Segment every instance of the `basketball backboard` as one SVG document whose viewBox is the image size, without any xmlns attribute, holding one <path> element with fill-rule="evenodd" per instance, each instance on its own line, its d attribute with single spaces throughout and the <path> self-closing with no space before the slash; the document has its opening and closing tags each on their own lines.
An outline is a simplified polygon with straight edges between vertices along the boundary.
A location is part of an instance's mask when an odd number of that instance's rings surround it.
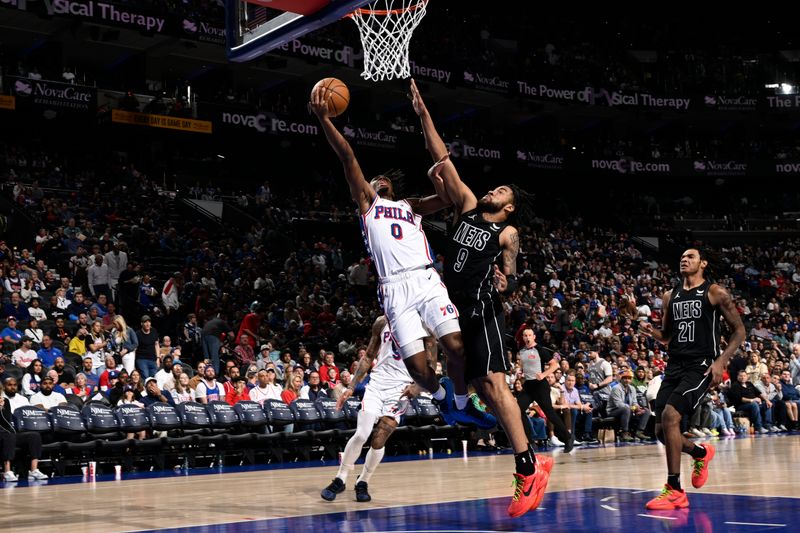
<svg viewBox="0 0 800 533">
<path fill-rule="evenodd" d="M 226 34 L 228 57 L 231 61 L 241 62 L 253 59 L 273 49 L 300 37 L 305 34 L 337 21 L 358 8 L 367 4 L 371 0 L 226 0 Z"/>
</svg>

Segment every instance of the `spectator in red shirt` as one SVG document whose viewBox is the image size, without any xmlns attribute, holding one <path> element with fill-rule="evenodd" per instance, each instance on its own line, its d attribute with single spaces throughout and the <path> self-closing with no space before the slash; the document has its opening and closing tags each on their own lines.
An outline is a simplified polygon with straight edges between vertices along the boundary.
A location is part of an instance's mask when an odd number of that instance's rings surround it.
<svg viewBox="0 0 800 533">
<path fill-rule="evenodd" d="M 246 334 L 247 338 L 247 343 L 252 351 L 254 350 L 260 338 L 258 333 L 264 316 L 264 311 L 263 307 L 259 306 L 255 310 L 244 317 L 238 331 L 236 339 L 236 344 L 242 344 L 242 339 Z"/>
<path fill-rule="evenodd" d="M 282 399 L 288 406 L 299 397 L 300 391 L 304 384 L 303 377 L 297 373 L 289 373 L 285 383 L 285 387 L 281 394 Z"/>
<path fill-rule="evenodd" d="M 333 352 L 326 352 L 324 359 L 324 364 L 320 366 L 319 372 L 321 380 L 325 383 L 328 383 L 332 378 L 333 382 L 331 384 L 332 387 L 339 380 L 339 371 L 334 362 L 334 356 Z M 328 371 L 334 370 L 333 375 Z"/>
<path fill-rule="evenodd" d="M 229 405 L 233 406 L 240 401 L 246 400 L 250 400 L 248 389 L 246 386 L 247 379 L 238 375 L 237 377 L 233 379 L 233 389 L 228 391 L 226 395 L 226 401 Z"/>
</svg>

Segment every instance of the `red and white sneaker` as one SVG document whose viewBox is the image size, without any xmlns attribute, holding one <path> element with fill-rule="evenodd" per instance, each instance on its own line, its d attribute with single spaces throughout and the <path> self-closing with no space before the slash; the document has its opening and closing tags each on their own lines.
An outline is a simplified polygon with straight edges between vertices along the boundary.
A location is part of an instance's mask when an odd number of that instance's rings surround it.
<svg viewBox="0 0 800 533">
<path fill-rule="evenodd" d="M 693 488 L 702 488 L 708 479 L 708 465 L 715 455 L 715 447 L 712 445 L 707 443 L 702 445 L 701 445 L 706 451 L 705 457 L 693 460 L 693 465 L 691 479 Z"/>
<path fill-rule="evenodd" d="M 508 514 L 513 518 L 520 517 L 529 511 L 537 508 L 543 498 L 544 494 L 550 475 L 546 468 L 537 468 L 534 474 L 529 476 L 524 476 L 517 473 L 514 474 L 514 493 L 511 504 L 508 508 Z"/>
<path fill-rule="evenodd" d="M 668 510 L 688 508 L 689 506 L 688 498 L 684 490 L 673 489 L 669 484 L 665 484 L 660 495 L 646 503 L 646 509 L 651 510 Z"/>
</svg>

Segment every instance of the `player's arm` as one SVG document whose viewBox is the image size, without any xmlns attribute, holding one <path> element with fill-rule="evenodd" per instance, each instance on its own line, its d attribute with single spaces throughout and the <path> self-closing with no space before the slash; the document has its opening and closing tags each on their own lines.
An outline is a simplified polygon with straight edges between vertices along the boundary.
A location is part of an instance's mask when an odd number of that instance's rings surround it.
<svg viewBox="0 0 800 533">
<path fill-rule="evenodd" d="M 317 117 L 329 143 L 342 163 L 346 179 L 350 188 L 351 196 L 362 214 L 368 210 L 376 194 L 365 178 L 351 146 L 330 120 L 327 100 L 324 96 L 326 89 L 321 86 L 312 91 L 309 108 Z"/>
<path fill-rule="evenodd" d="M 366 350 L 366 354 L 359 360 L 358 364 L 350 383 L 337 400 L 336 409 L 341 410 L 346 400 L 350 398 L 358 385 L 370 371 L 377 355 L 381 344 L 381 334 L 386 324 L 386 320 L 385 316 L 381 315 L 375 321 L 372 328 L 371 337 Z"/>
<path fill-rule="evenodd" d="M 448 198 L 442 198 L 439 194 L 420 198 L 410 198 L 406 199 L 414 212 L 422 216 L 428 215 L 439 211 L 452 205 L 452 202 L 448 202 Z"/>
<path fill-rule="evenodd" d="M 472 210 L 477 206 L 477 198 L 461 179 L 454 165 L 449 159 L 449 155 L 446 145 L 438 133 L 416 85 L 413 78 L 410 83 L 410 93 L 413 108 L 420 118 L 427 149 L 433 158 L 434 164 L 427 173 L 437 188 L 436 180 L 440 178 L 443 182 L 445 193 L 460 212 Z"/>
<path fill-rule="evenodd" d="M 639 333 L 647 336 L 651 336 L 658 341 L 664 344 L 669 344 L 673 333 L 673 321 L 670 304 L 672 291 L 671 290 L 664 293 L 662 298 L 663 303 L 662 308 L 664 311 L 661 330 L 656 329 L 648 322 L 643 321 L 639 323 Z"/>
<path fill-rule="evenodd" d="M 502 251 L 502 270 L 494 264 L 494 284 L 497 290 L 502 293 L 507 294 L 513 293 L 518 288 L 518 283 L 516 278 L 517 272 L 517 259 L 520 248 L 518 231 L 513 226 L 508 226 L 501 232 L 499 241 Z"/>
<path fill-rule="evenodd" d="M 729 292 L 724 288 L 717 284 L 712 284 L 709 288 L 709 302 L 713 305 L 719 305 L 725 319 L 732 331 L 727 344 L 722 354 L 716 359 L 707 372 L 712 374 L 712 386 L 722 381 L 722 374 L 730 359 L 736 353 L 746 336 L 745 328 Z"/>
</svg>

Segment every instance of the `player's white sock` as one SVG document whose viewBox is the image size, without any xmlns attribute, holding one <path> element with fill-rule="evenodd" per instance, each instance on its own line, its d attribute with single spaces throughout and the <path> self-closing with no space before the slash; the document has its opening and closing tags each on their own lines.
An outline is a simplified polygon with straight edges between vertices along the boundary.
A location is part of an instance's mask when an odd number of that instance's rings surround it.
<svg viewBox="0 0 800 533">
<path fill-rule="evenodd" d="M 378 449 L 370 448 L 366 456 L 363 470 L 356 482 L 366 482 L 368 483 L 371 476 L 383 458 L 385 453 L 385 447 Z"/>
<path fill-rule="evenodd" d="M 340 466 L 336 477 L 342 480 L 346 484 L 349 473 L 354 470 L 354 463 L 359 458 L 364 441 L 357 438 L 351 438 L 346 445 L 346 446 L 342 455 L 342 463 Z"/>
<path fill-rule="evenodd" d="M 444 399 L 446 395 L 446 392 L 444 388 L 440 385 L 440 386 L 437 391 L 433 393 L 433 397 L 435 400 L 440 401 Z"/>
<path fill-rule="evenodd" d="M 468 401 L 468 395 L 466 394 L 462 395 L 456 394 L 454 396 L 456 409 L 461 410 L 465 409 L 466 406 Z"/>
</svg>

